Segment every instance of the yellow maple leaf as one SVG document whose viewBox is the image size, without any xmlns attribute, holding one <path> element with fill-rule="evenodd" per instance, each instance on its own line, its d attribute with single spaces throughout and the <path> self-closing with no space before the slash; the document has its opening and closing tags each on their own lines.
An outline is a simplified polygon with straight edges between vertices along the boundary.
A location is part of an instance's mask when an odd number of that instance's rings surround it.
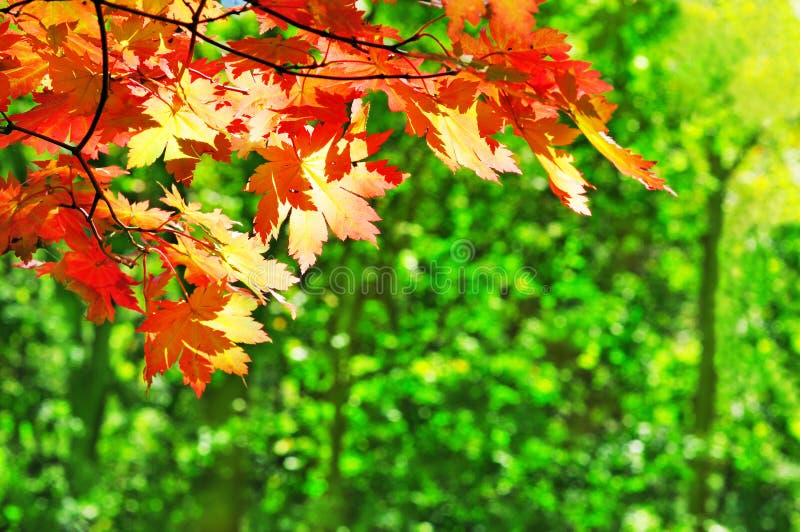
<svg viewBox="0 0 800 532">
<path fill-rule="evenodd" d="M 292 213 L 289 219 L 289 235 L 288 250 L 291 256 L 298 260 L 301 272 L 305 272 L 308 268 L 316 262 L 316 256 L 322 253 L 322 244 L 327 241 L 328 237 L 327 227 L 323 215 L 318 211 L 305 211 L 297 209 L 292 209 Z"/>
<path fill-rule="evenodd" d="M 175 265 L 184 265 L 186 269 L 183 275 L 188 282 L 201 285 L 208 279 L 215 283 L 225 280 L 228 274 L 228 270 L 219 257 L 211 253 L 205 243 L 197 241 L 179 233 L 176 237 L 176 242 L 166 249 L 167 258 Z"/>
<path fill-rule="evenodd" d="M 595 188 L 586 181 L 581 173 L 572 163 L 574 159 L 572 155 L 562 150 L 555 149 L 547 145 L 543 151 L 535 151 L 535 155 L 546 171 L 549 177 L 551 188 L 556 195 L 561 199 L 562 203 L 577 213 L 587 216 L 592 215 L 588 206 L 588 199 L 585 195 L 586 187 Z"/>
<path fill-rule="evenodd" d="M 286 265 L 273 259 L 266 259 L 263 255 L 268 249 L 267 245 L 263 244 L 261 239 L 257 237 L 250 237 L 248 234 L 230 231 L 227 239 L 222 241 L 218 248 L 221 258 L 231 280 L 240 280 L 258 296 L 262 293 L 277 290 L 285 290 L 298 281 L 287 269 Z"/>
<path fill-rule="evenodd" d="M 655 162 L 646 160 L 639 155 L 620 146 L 608 133 L 605 123 L 610 116 L 614 106 L 606 101 L 603 97 L 598 96 L 593 98 L 585 97 L 576 104 L 570 103 L 570 116 L 581 131 L 597 150 L 603 155 L 622 173 L 637 180 L 649 190 L 659 190 L 663 189 L 674 195 L 674 193 L 663 178 L 658 177 L 650 168 L 655 165 Z"/>
<path fill-rule="evenodd" d="M 261 323 L 252 318 L 252 313 L 258 306 L 258 302 L 253 298 L 242 293 L 234 292 L 230 296 L 225 305 L 212 320 L 203 321 L 203 324 L 224 334 L 228 340 L 237 344 L 241 343 L 256 344 L 271 341 Z M 208 359 L 214 368 L 221 370 L 227 373 L 242 376 L 248 373 L 247 363 L 252 360 L 240 346 L 236 345 L 220 352 L 208 354 Z"/>
<path fill-rule="evenodd" d="M 153 96 L 144 103 L 145 113 L 155 120 L 159 125 L 153 128 L 147 129 L 133 136 L 128 143 L 129 150 L 128 159 L 128 167 L 142 167 L 152 164 L 163 152 L 165 161 L 189 157 L 181 151 L 178 139 L 194 140 L 213 145 L 217 132 L 206 124 L 198 115 L 196 110 L 181 102 L 174 106 L 166 102 L 171 96 L 166 96 Z"/>
<path fill-rule="evenodd" d="M 269 335 L 262 329 L 262 325 L 254 319 L 251 314 L 258 306 L 258 302 L 253 298 L 243 293 L 233 292 L 224 307 L 217 314 L 213 320 L 203 321 L 205 325 L 222 332 L 232 343 L 244 343 L 255 344 L 270 341 Z"/>
<path fill-rule="evenodd" d="M 299 280 L 289 272 L 286 265 L 276 260 L 263 257 L 269 247 L 258 237 L 252 237 L 248 234 L 231 230 L 235 223 L 217 209 L 212 212 L 202 212 L 198 203 L 186 203 L 174 185 L 162 199 L 164 203 L 178 210 L 180 214 L 179 220 L 205 233 L 204 240 L 191 239 L 178 234 L 177 243 L 170 247 L 169 256 L 175 263 L 187 265 L 187 274 L 193 277 L 206 276 L 216 281 L 227 278 L 229 282 L 242 281 L 262 303 L 263 295 L 269 293 L 284 303 L 276 291 L 285 290 Z"/>
<path fill-rule="evenodd" d="M 462 113 L 457 109 L 441 106 L 437 107 L 437 112 L 428 112 L 421 109 L 422 114 L 428 119 L 433 127 L 427 134 L 427 140 L 437 157 L 445 163 L 450 170 L 454 171 L 460 168 L 467 168 L 473 171 L 481 178 L 492 181 L 498 181 L 498 172 L 522 173 L 513 158 L 512 152 L 500 143 L 493 149 L 479 131 L 477 119 L 477 101 L 467 111 Z"/>
<path fill-rule="evenodd" d="M 298 209 L 292 209 L 289 224 L 289 251 L 300 263 L 302 272 L 316 261 L 316 255 L 321 254 L 322 244 L 328 237 L 327 225 L 339 239 L 343 240 L 349 238 L 374 242 L 379 231 L 372 222 L 381 219 L 365 199 L 344 188 L 341 181 L 328 182 L 326 171 L 326 156 L 331 146 L 332 140 L 324 147 L 304 158 L 301 163 L 302 175 L 312 187 L 308 193 L 317 211 L 305 211 Z"/>
<path fill-rule="evenodd" d="M 241 347 L 236 346 L 219 353 L 213 354 L 208 358 L 214 368 L 225 372 L 229 374 L 235 374 L 241 376 L 248 374 L 248 368 L 247 364 L 252 360 Z"/>
<path fill-rule="evenodd" d="M 181 219 L 185 222 L 198 224 L 204 227 L 208 233 L 224 241 L 228 231 L 236 224 L 230 218 L 224 215 L 220 209 L 216 209 L 211 212 L 203 212 L 201 209 L 201 204 L 197 202 L 191 202 L 187 203 L 183 198 L 175 185 L 169 190 L 164 189 L 165 195 L 160 199 L 163 203 L 176 209 L 182 214 Z"/>
<path fill-rule="evenodd" d="M 583 176 L 581 172 L 572 164 L 574 159 L 571 154 L 563 150 L 556 149 L 552 144 L 561 145 L 570 143 L 574 137 L 575 130 L 561 125 L 554 120 L 548 119 L 533 120 L 524 118 L 515 120 L 518 130 L 528 143 L 537 159 L 548 174 L 551 190 L 560 198 L 562 203 L 577 213 L 587 216 L 592 215 L 588 205 L 588 199 L 585 194 L 587 188 L 595 188 Z"/>
</svg>

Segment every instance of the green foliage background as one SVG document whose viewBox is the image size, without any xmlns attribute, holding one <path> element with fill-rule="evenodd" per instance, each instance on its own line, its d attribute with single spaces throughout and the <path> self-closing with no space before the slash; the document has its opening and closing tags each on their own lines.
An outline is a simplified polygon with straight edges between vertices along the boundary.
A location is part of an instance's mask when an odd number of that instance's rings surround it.
<svg viewBox="0 0 800 532">
<path fill-rule="evenodd" d="M 0 528 L 15 530 L 744 530 L 800 530 L 800 118 L 799 7 L 786 1 L 639 0 L 561 0 L 543 4 L 539 22 L 568 32 L 580 58 L 589 59 L 618 90 L 611 97 L 621 105 L 611 128 L 621 143 L 655 159 L 680 198 L 645 191 L 620 176 L 584 142 L 575 149 L 582 170 L 600 190 L 591 194 L 592 218 L 577 217 L 550 195 L 545 174 L 519 145 L 524 174 L 497 187 L 465 173 L 451 175 L 418 140 L 397 138 L 386 153 L 414 176 L 377 205 L 382 216 L 380 250 L 362 242 L 328 243 L 320 262 L 292 297 L 300 312 L 295 322 L 276 306 L 260 313 L 275 343 L 249 350 L 253 361 L 247 383 L 219 374 L 199 402 L 172 371 L 146 394 L 141 379 L 141 341 L 134 315 L 123 312 L 117 323 L 96 328 L 82 320 L 83 304 L 49 279 L 37 279 L 2 259 L 0 291 Z M 254 206 L 240 192 L 243 174 L 258 160 L 202 164 L 191 192 L 209 207 L 221 206 L 234 218 L 251 219 Z M 121 185 L 143 197 L 157 194 L 158 169 L 147 169 Z M 0 170 L 20 172 L 26 162 L 24 149 L 0 153 Z M 425 12 L 407 4 L 401 24 L 412 31 Z M 403 126 L 399 117 L 375 114 L 376 129 Z M 247 19 L 215 30 L 227 35 L 248 30 Z"/>
</svg>

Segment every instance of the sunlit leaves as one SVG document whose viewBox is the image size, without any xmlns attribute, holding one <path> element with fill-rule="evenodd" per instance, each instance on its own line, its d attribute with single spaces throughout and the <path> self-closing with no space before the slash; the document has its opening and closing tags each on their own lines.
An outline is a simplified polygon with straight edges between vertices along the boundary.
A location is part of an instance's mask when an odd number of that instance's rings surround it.
<svg viewBox="0 0 800 532">
<path fill-rule="evenodd" d="M 509 150 L 500 143 L 491 144 L 480 134 L 475 103 L 464 112 L 447 107 L 439 107 L 434 114 L 423 112 L 433 126 L 427 135 L 428 142 L 434 149 L 434 153 L 453 171 L 463 167 L 472 170 L 481 178 L 492 181 L 498 181 L 498 172 L 521 173 Z"/>
<path fill-rule="evenodd" d="M 432 1 L 446 14 L 431 8 L 430 23 L 411 35 L 365 20 L 359 3 L 324 0 L 254 3 L 251 15 L 259 28 L 224 42 L 211 35 L 209 21 L 223 25 L 238 10 L 211 1 L 194 3 L 172 0 L 87 2 L 35 0 L 2 6 L 0 24 L 0 148 L 19 141 L 54 159 L 26 177 L 7 178 L 0 187 L 0 251 L 12 250 L 42 274 L 49 273 L 88 302 L 88 318 L 97 322 L 113 319 L 115 305 L 145 313 L 145 381 L 177 364 L 186 382 L 200 395 L 216 369 L 244 376 L 249 358 L 239 344 L 269 340 L 251 316 L 257 307 L 274 298 L 293 310 L 281 293 L 299 281 L 289 266 L 267 256 L 270 244 L 286 231 L 288 252 L 303 273 L 314 264 L 330 237 L 378 242 L 380 217 L 369 201 L 408 178 L 403 161 L 388 161 L 377 154 L 392 132 L 375 133 L 366 101 L 383 92 L 390 111 L 402 113 L 406 133 L 423 138 L 434 155 L 452 171 L 464 169 L 497 183 L 504 174 L 528 172 L 496 135 L 512 133 L 524 139 L 548 174 L 552 190 L 571 210 L 588 215 L 586 183 L 567 148 L 579 131 L 622 172 L 657 190 L 665 183 L 651 172 L 651 163 L 616 145 L 605 128 L 613 109 L 601 95 L 610 88 L 587 63 L 571 60 L 564 34 L 535 26 L 540 0 Z M 240 175 L 240 186 L 259 198 L 252 226 L 189 199 L 192 193 L 167 183 L 160 205 L 121 193 L 117 183 L 129 170 L 162 167 L 180 185 L 189 187 L 200 160 L 229 161 L 234 158 L 262 157 L 251 175 Z M 61 258 L 41 265 L 31 260 L 44 244 L 63 251 Z M 125 148 L 127 170 L 105 165 L 102 158 L 119 151 Z M 198 44 L 216 50 L 213 58 L 198 58 Z M 30 94 L 27 106 L 15 103 Z"/>
<path fill-rule="evenodd" d="M 181 149 L 179 139 L 195 140 L 210 144 L 214 143 L 217 132 L 210 128 L 191 108 L 179 101 L 175 102 L 168 102 L 159 98 L 151 98 L 145 104 L 145 111 L 155 122 L 157 126 L 143 131 L 132 137 L 128 143 L 129 150 L 128 163 L 129 167 L 140 167 L 152 164 L 162 153 L 167 161 L 187 156 Z"/>
<path fill-rule="evenodd" d="M 271 138 L 270 145 L 258 151 L 269 161 L 257 168 L 248 185 L 248 190 L 262 195 L 254 224 L 256 230 L 266 242 L 275 236 L 277 227 L 289 216 L 289 252 L 299 263 L 302 272 L 312 265 L 322 250 L 322 244 L 328 240 L 328 227 L 340 239 L 368 240 L 374 243 L 379 232 L 373 222 L 379 220 L 378 215 L 364 198 L 383 195 L 384 191 L 397 185 L 405 177 L 394 168 L 381 163 L 360 163 L 356 161 L 372 154 L 385 139 L 386 135 L 367 135 L 366 130 L 368 108 L 357 102 L 353 108 L 353 120 L 344 135 L 340 128 L 322 126 L 304 128 L 296 132 L 291 145 L 276 136 Z"/>
<path fill-rule="evenodd" d="M 657 176 L 650 169 L 656 162 L 644 160 L 641 156 L 621 147 L 610 137 L 602 119 L 595 106 L 609 106 L 610 104 L 601 99 L 591 100 L 585 98 L 572 105 L 571 114 L 576 124 L 596 149 L 615 165 L 620 172 L 637 180 L 649 189 L 654 190 L 665 188 L 665 180 Z"/>
<path fill-rule="evenodd" d="M 131 277 L 120 270 L 120 265 L 110 259 L 107 253 L 100 249 L 94 241 L 88 239 L 82 247 L 66 252 L 59 262 L 46 263 L 36 268 L 39 275 L 49 274 L 80 296 L 89 304 L 87 318 L 97 324 L 114 320 L 116 305 L 139 311 L 139 305 L 133 294 L 132 285 L 136 284 Z"/>
</svg>

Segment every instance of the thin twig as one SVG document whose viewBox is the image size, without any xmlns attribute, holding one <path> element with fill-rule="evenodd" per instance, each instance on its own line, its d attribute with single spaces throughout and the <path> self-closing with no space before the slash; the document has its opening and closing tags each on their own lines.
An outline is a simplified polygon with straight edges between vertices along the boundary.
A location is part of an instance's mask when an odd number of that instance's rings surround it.
<svg viewBox="0 0 800 532">
<path fill-rule="evenodd" d="M 182 80 L 183 75 L 191 62 L 193 57 L 194 51 L 197 41 L 199 20 L 206 3 L 206 0 L 201 0 L 195 11 L 193 11 L 192 22 L 188 28 L 191 34 L 190 40 L 187 51 L 187 56 L 185 61 L 181 68 L 177 77 L 178 81 Z"/>
<path fill-rule="evenodd" d="M 78 152 L 82 151 L 89 141 L 94 133 L 98 125 L 108 98 L 110 89 L 110 78 L 109 55 L 108 43 L 105 22 L 100 2 L 94 1 L 95 10 L 98 24 L 100 37 L 102 58 L 102 83 L 100 95 L 93 119 L 88 129 L 79 143 L 75 146 L 74 150 Z"/>
<path fill-rule="evenodd" d="M 398 52 L 400 47 L 408 43 L 418 40 L 417 33 L 406 39 L 397 43 L 391 45 L 361 40 L 353 37 L 347 37 L 301 23 L 279 12 L 267 7 L 262 6 L 257 0 L 244 0 L 255 8 L 273 17 L 304 31 L 317 35 L 324 38 L 343 42 L 349 44 L 355 48 L 365 47 L 381 49 L 393 52 Z M 430 22 L 434 22 L 443 17 L 439 17 Z"/>
<path fill-rule="evenodd" d="M 219 49 L 239 57 L 247 59 L 272 69 L 278 73 L 310 78 L 338 81 L 355 81 L 389 79 L 404 79 L 408 80 L 427 79 L 450 76 L 457 74 L 459 70 L 449 69 L 437 73 L 421 74 L 389 74 L 381 73 L 357 76 L 339 76 L 295 71 L 291 66 L 281 65 L 233 48 L 219 41 L 200 32 L 195 32 L 198 38 Z M 114 3 L 108 0 L 96 0 L 110 8 L 144 17 L 149 19 L 167 23 L 192 31 L 192 23 L 150 13 L 134 8 Z M 391 45 L 380 45 L 373 43 L 375 48 L 380 48 L 392 51 L 398 51 Z M 347 38 L 341 37 L 337 40 L 348 42 Z M 313 66 L 303 66 L 302 69 L 309 69 Z M 332 38 L 333 33 L 325 35 Z M 316 64 L 312 68 L 320 68 Z M 325 33 L 322 29 L 316 31 Z"/>
<path fill-rule="evenodd" d="M 16 8 L 24 6 L 33 2 L 35 0 L 22 0 L 9 5 L 10 6 L 0 9 L 0 13 L 9 14 Z"/>
<path fill-rule="evenodd" d="M 15 124 L 11 120 L 4 112 L 0 112 L 0 114 L 7 123 L 2 129 L 2 134 L 9 134 L 14 131 L 18 131 L 25 134 L 53 144 L 61 148 L 71 152 L 74 147 L 71 145 L 48 136 Z"/>
</svg>

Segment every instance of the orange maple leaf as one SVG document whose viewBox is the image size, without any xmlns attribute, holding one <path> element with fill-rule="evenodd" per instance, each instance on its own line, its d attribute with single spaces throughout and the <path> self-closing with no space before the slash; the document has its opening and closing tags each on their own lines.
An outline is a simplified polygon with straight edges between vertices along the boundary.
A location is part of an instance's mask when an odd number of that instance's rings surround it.
<svg viewBox="0 0 800 532">
<path fill-rule="evenodd" d="M 159 301 L 148 311 L 144 321 L 136 331 L 146 333 L 144 350 L 145 354 L 145 366 L 143 376 L 149 387 L 155 374 L 162 374 L 179 360 L 186 350 L 189 354 L 187 362 L 181 364 L 181 368 L 199 397 L 210 378 L 210 373 L 200 369 L 211 366 L 210 357 L 234 347 L 234 343 L 221 331 L 211 327 L 203 322 L 215 319 L 231 295 L 225 293 L 222 285 L 210 285 L 195 289 L 187 301 Z M 197 357 L 205 358 L 205 362 L 197 360 Z"/>
<path fill-rule="evenodd" d="M 146 332 L 144 380 L 150 385 L 154 376 L 163 373 L 177 362 L 184 377 L 184 383 L 190 385 L 200 397 L 216 369 L 242 376 L 246 374 L 249 357 L 237 343 L 260 343 L 270 340 L 260 324 L 250 316 L 259 304 L 255 299 L 240 292 L 229 292 L 223 284 L 211 284 L 196 289 L 186 301 L 157 301 L 148 309 L 146 318 L 137 331 Z M 163 293 L 164 284 L 169 278 L 153 278 L 153 285 L 147 288 L 152 297 Z"/>
<path fill-rule="evenodd" d="M 446 14 L 450 21 L 448 27 L 448 36 L 454 41 L 458 40 L 463 30 L 465 20 L 474 26 L 478 24 L 485 13 L 486 6 L 484 0 L 447 0 L 444 4 Z"/>
<path fill-rule="evenodd" d="M 489 8 L 489 25 L 492 36 L 500 49 L 505 48 L 512 44 L 520 44 L 525 45 L 529 44 L 535 25 L 534 13 L 538 12 L 538 6 L 545 0 L 488 0 Z"/>
<path fill-rule="evenodd" d="M 255 229 L 265 241 L 275 236 L 278 228 L 285 218 L 289 217 L 289 253 L 300 262 L 301 271 L 306 271 L 315 261 L 328 237 L 328 227 L 341 240 L 349 238 L 374 242 L 379 231 L 372 222 L 381 219 L 365 199 L 376 196 L 402 181 L 404 175 L 381 163 L 356 163 L 375 151 L 387 135 L 366 135 L 367 106 L 361 106 L 359 102 L 354 104 L 350 128 L 343 134 L 339 128 L 321 124 L 314 128 L 302 129 L 296 132 L 289 143 L 276 136 L 272 137 L 267 148 L 258 151 L 270 161 L 256 169 L 247 187 L 250 191 L 263 194 L 255 220 Z"/>
<path fill-rule="evenodd" d="M 570 115 L 581 131 L 594 146 L 602 154 L 622 173 L 637 180 L 649 190 L 666 190 L 674 195 L 672 189 L 666 185 L 666 181 L 655 174 L 650 168 L 655 165 L 655 161 L 648 161 L 632 151 L 622 148 L 608 133 L 605 121 L 600 114 L 605 113 L 608 118 L 615 106 L 606 101 L 602 96 L 585 96 L 576 103 L 570 105 Z"/>
</svg>

